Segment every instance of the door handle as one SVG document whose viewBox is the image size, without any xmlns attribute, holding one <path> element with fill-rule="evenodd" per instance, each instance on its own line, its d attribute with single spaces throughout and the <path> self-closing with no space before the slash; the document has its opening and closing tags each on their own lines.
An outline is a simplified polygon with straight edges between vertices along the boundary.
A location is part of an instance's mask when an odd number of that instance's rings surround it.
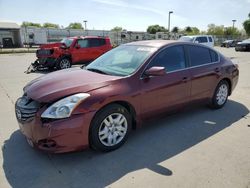
<svg viewBox="0 0 250 188">
<path fill-rule="evenodd" d="M 220 73 L 220 68 L 215 68 L 215 70 L 213 70 L 217 73 Z"/>
<path fill-rule="evenodd" d="M 182 80 L 182 82 L 187 82 L 188 81 L 188 77 L 183 77 Z"/>
</svg>

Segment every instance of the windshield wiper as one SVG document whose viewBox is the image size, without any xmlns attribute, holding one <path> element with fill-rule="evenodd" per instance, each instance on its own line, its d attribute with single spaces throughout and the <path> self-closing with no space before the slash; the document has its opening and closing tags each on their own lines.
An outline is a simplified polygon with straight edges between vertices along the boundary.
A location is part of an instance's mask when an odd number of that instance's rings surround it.
<svg viewBox="0 0 250 188">
<path fill-rule="evenodd" d="M 98 73 L 107 75 L 109 74 L 99 69 L 93 68 L 86 68 L 86 70 L 87 70 Z"/>
</svg>

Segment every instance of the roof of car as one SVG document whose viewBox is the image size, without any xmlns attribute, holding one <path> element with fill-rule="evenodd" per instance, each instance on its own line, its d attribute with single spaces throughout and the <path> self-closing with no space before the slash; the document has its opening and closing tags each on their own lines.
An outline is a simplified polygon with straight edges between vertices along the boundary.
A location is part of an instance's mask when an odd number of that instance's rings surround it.
<svg viewBox="0 0 250 188">
<path fill-rule="evenodd" d="M 210 35 L 184 35 L 186 36 L 181 36 L 184 37 L 192 38 L 197 37 L 213 37 Z"/>
<path fill-rule="evenodd" d="M 125 44 L 123 45 L 134 45 L 145 46 L 149 46 L 153 47 L 160 48 L 166 45 L 174 43 L 179 43 L 179 41 L 169 40 L 147 40 L 143 41 L 138 41 Z"/>
<path fill-rule="evenodd" d="M 68 37 L 72 39 L 83 38 L 105 38 L 103 39 L 108 38 L 108 37 L 103 36 L 105 37 L 101 36 L 76 36 L 72 37 Z"/>
</svg>

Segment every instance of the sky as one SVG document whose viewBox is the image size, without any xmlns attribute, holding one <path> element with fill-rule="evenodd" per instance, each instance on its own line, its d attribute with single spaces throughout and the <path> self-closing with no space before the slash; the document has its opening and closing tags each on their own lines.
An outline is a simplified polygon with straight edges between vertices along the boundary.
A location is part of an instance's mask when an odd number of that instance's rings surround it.
<svg viewBox="0 0 250 188">
<path fill-rule="evenodd" d="M 0 0 L 0 21 L 4 21 L 15 22 L 19 24 L 25 21 L 40 23 L 50 22 L 66 27 L 72 22 L 81 22 L 84 27 L 83 20 L 87 20 L 87 28 L 90 29 L 109 30 L 116 26 L 120 26 L 124 29 L 134 31 L 146 31 L 147 27 L 150 25 L 158 24 L 167 28 L 168 26 L 168 11 L 174 11 L 171 15 L 171 29 L 175 26 L 181 28 L 185 28 L 186 26 L 197 27 L 201 30 L 207 30 L 207 25 L 213 23 L 217 25 L 232 26 L 232 20 L 237 20 L 235 26 L 242 30 L 242 24 L 248 17 L 248 13 L 250 13 L 250 0 L 166 0 L 152 0 L 148 1 L 138 0 L 58 0 Z"/>
</svg>

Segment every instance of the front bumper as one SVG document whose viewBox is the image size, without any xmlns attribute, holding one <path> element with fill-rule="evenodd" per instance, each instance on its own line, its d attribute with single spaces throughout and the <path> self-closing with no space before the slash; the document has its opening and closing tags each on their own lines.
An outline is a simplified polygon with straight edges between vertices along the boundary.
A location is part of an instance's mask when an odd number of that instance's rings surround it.
<svg viewBox="0 0 250 188">
<path fill-rule="evenodd" d="M 38 110 L 34 116 L 24 120 L 22 118 L 22 111 L 16 103 L 16 111 L 17 119 L 19 124 L 20 130 L 25 136 L 29 142 L 29 144 L 39 149 L 47 152 L 56 153 L 61 153 L 81 150 L 87 148 L 89 144 L 88 137 L 91 120 L 94 114 L 93 112 L 84 114 L 79 114 L 73 115 L 69 118 L 62 119 L 58 120 L 41 120 L 41 113 L 47 108 L 42 108 Z"/>
<path fill-rule="evenodd" d="M 235 47 L 235 50 L 238 51 L 246 51 L 247 49 L 247 47 L 243 45 L 239 46 L 241 45 L 239 45 Z"/>
<path fill-rule="evenodd" d="M 35 61 L 38 63 L 38 67 L 40 66 L 42 68 L 53 68 L 55 67 L 57 62 L 57 58 L 49 57 L 37 57 L 39 58 Z"/>
</svg>

